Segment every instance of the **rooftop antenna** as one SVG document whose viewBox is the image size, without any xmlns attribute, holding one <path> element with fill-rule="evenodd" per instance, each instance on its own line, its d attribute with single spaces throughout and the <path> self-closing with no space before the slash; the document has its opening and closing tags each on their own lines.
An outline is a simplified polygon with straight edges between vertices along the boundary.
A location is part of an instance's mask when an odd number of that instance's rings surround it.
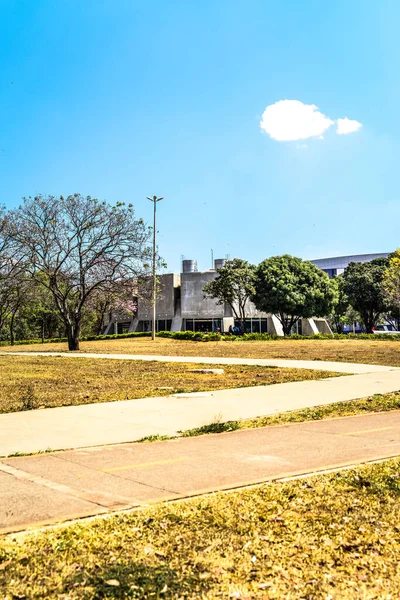
<svg viewBox="0 0 400 600">
<path fill-rule="evenodd" d="M 213 249 L 211 249 L 211 269 L 215 268 L 214 267 L 214 256 Z"/>
</svg>

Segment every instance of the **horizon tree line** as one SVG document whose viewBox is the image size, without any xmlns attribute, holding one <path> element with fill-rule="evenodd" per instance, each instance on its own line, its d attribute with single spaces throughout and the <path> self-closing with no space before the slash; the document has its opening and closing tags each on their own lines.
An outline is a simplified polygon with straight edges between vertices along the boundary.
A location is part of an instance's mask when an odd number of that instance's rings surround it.
<svg viewBox="0 0 400 600">
<path fill-rule="evenodd" d="M 8 338 L 13 345 L 16 338 L 45 337 L 63 334 L 67 337 L 69 350 L 78 350 L 82 332 L 101 334 L 104 329 L 104 315 L 121 309 L 135 314 L 139 283 L 147 280 L 150 270 L 152 228 L 135 216 L 133 205 L 113 204 L 90 197 L 75 194 L 65 197 L 43 196 L 23 198 L 22 205 L 10 211 L 0 206 L 0 336 Z M 217 270 L 217 277 L 204 287 L 204 294 L 230 306 L 244 333 L 247 307 L 251 301 L 258 310 L 276 315 L 281 324 L 284 335 L 290 335 L 300 318 L 327 317 L 339 334 L 350 319 L 359 320 L 369 334 L 383 317 L 400 325 L 400 250 L 386 258 L 379 258 L 366 263 L 350 263 L 344 273 L 333 279 L 309 261 L 288 255 L 269 257 L 257 265 L 253 265 L 242 259 L 234 258 Z"/>
</svg>

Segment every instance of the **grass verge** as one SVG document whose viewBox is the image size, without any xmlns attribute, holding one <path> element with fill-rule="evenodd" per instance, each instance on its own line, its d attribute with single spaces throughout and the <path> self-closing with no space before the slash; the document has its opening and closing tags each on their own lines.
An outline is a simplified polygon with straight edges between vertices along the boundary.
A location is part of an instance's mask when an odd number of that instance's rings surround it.
<svg viewBox="0 0 400 600">
<path fill-rule="evenodd" d="M 217 421 L 204 426 L 188 430 L 180 431 L 180 437 L 194 437 L 207 434 L 228 432 L 237 430 L 282 425 L 286 424 L 335 418 L 396 410 L 400 410 L 400 391 L 386 394 L 377 394 L 366 398 L 350 401 L 333 403 L 323 406 L 312 407 L 294 411 L 285 412 L 280 414 L 249 419 L 221 422 Z M 148 442 L 163 441 L 175 438 L 165 435 L 151 435 L 138 440 L 138 442 Z"/>
<path fill-rule="evenodd" d="M 311 421 L 373 413 L 391 411 L 400 409 L 400 391 L 386 394 L 377 394 L 367 398 L 344 402 L 340 402 L 283 413 L 275 415 L 237 421 L 230 421 L 223 423 L 217 422 L 201 427 L 180 432 L 183 437 L 191 437 L 211 433 L 218 433 L 243 429 L 255 428 L 300 422 Z M 152 441 L 148 437 L 145 441 Z"/>
<path fill-rule="evenodd" d="M 400 549 L 400 460 L 392 460 L 338 473 L 267 485 L 149 508 L 141 511 L 81 523 L 0 541 L 0 587 L 4 598 L 91 600 L 102 598 L 166 598 L 234 598 L 241 599 L 260 598 L 349 599 L 396 598 L 400 587 L 398 560 Z"/>
<path fill-rule="evenodd" d="M 327 372 L 299 369 L 295 369 L 233 365 L 223 365 L 223 375 L 212 375 L 198 372 L 194 373 L 190 369 L 207 368 L 207 365 L 135 361 L 91 359 L 80 360 L 61 357 L 23 357 L 2 355 L 0 359 L 0 413 L 40 408 L 74 405 L 169 395 L 180 392 L 193 392 L 262 385 L 324 378 L 337 375 Z M 214 368 L 218 365 L 210 365 Z"/>
<path fill-rule="evenodd" d="M 393 366 L 400 366 L 400 353 L 399 342 L 388 339 L 384 341 L 372 339 L 318 339 L 300 340 L 282 339 L 275 341 L 211 341 L 206 343 L 193 341 L 158 338 L 154 341 L 148 338 L 129 338 L 81 342 L 81 352 L 137 354 L 183 356 L 241 357 L 250 358 L 292 359 L 333 361 L 384 365 Z M 22 352 L 27 351 L 44 352 L 48 351 L 67 352 L 67 347 L 65 343 L 50 343 L 42 345 L 10 346 L 1 348 L 2 352 L 15 351 Z"/>
</svg>

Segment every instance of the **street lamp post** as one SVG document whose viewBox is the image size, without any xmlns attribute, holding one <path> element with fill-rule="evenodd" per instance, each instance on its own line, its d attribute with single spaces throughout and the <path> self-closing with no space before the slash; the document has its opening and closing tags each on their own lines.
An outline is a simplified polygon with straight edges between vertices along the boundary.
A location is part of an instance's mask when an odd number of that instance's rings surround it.
<svg viewBox="0 0 400 600">
<path fill-rule="evenodd" d="M 157 202 L 162 201 L 163 197 L 152 196 L 154 197 L 147 197 L 147 199 L 153 202 L 154 208 L 153 233 L 153 260 L 152 277 L 153 281 L 152 290 L 152 340 L 155 341 L 156 327 L 156 208 Z"/>
</svg>

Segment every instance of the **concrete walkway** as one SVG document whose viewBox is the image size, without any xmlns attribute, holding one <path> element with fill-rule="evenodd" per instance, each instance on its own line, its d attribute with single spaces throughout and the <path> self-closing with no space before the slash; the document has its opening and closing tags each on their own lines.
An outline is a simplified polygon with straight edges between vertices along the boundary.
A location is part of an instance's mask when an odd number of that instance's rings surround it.
<svg viewBox="0 0 400 600">
<path fill-rule="evenodd" d="M 350 373 L 355 374 L 390 371 L 396 367 L 376 365 L 328 361 L 271 359 L 251 358 L 176 356 L 152 355 L 88 353 L 82 352 L 77 353 L 71 352 L 17 352 L 19 351 L 7 352 L 2 351 L 0 356 L 5 356 L 9 355 L 18 356 L 28 356 L 41 357 L 45 356 L 69 358 L 82 358 L 120 360 L 131 360 L 167 362 L 230 365 L 271 366 L 289 368 L 300 368 L 335 372 L 340 373 Z"/>
<path fill-rule="evenodd" d="M 69 449 L 134 441 L 150 435 L 174 435 L 179 431 L 207 425 L 216 421 L 222 422 L 256 417 L 365 397 L 375 394 L 391 392 L 400 390 L 400 368 L 364 366 L 367 372 L 357 375 L 310 381 L 306 381 L 247 388 L 243 388 L 193 394 L 179 394 L 171 396 L 46 409 L 0 415 L 0 456 L 5 456 L 18 452 L 26 453 L 49 449 Z M 316 361 L 267 361 L 282 366 L 297 366 L 299 362 L 316 366 Z M 329 370 L 337 370 L 336 365 L 344 365 L 347 372 L 351 370 L 346 363 L 319 363 L 317 369 L 323 364 L 329 365 Z M 175 358 L 179 361 L 195 362 L 193 357 L 162 357 L 162 360 Z M 200 358 L 202 362 L 223 363 L 221 359 Z M 105 356 L 96 354 L 95 358 L 105 358 Z M 73 355 L 86 358 L 90 355 Z M 358 369 L 364 365 L 352 365 Z"/>
<path fill-rule="evenodd" d="M 0 534 L 71 519 L 116 511 L 223 489 L 227 489 L 391 457 L 400 454 L 400 411 L 248 430 L 147 444 L 125 444 L 6 459 L 0 459 Z"/>
</svg>

